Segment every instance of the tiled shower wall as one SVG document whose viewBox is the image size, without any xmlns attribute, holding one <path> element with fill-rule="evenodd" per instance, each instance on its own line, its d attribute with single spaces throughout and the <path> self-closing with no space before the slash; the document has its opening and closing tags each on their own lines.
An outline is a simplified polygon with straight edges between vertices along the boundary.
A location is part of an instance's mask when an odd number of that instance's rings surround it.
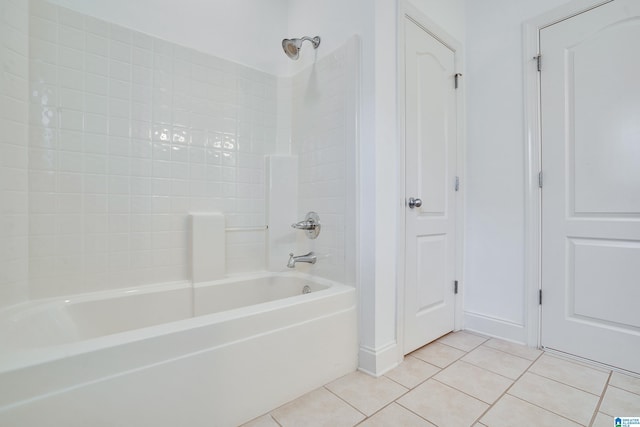
<svg viewBox="0 0 640 427">
<path fill-rule="evenodd" d="M 350 284 L 355 283 L 355 164 L 357 111 L 359 51 L 359 40 L 354 36 L 340 48 L 318 61 L 310 68 L 293 77 L 292 86 L 292 153 L 298 156 L 298 220 L 302 220 L 308 211 L 314 211 L 319 214 L 322 227 L 320 235 L 314 240 L 308 240 L 301 231 L 298 235 L 298 248 L 306 250 L 314 250 L 318 255 L 318 261 L 310 270 L 313 274 Z"/>
<path fill-rule="evenodd" d="M 28 89 L 28 14 L 26 1 L 21 0 L 2 0 L 0 4 L 0 129 L 0 206 L 0 307 L 21 302 L 28 298 L 28 188 L 27 151 Z"/>
<path fill-rule="evenodd" d="M 275 152 L 277 120 L 277 79 L 273 76 L 37 0 L 30 3 L 30 101 L 28 170 L 29 186 L 29 274 L 31 298 L 186 279 L 190 278 L 188 212 L 225 212 L 228 226 L 236 229 L 227 233 L 227 272 L 232 273 L 265 269 L 265 231 L 258 229 L 265 225 L 264 155 Z"/>
</svg>

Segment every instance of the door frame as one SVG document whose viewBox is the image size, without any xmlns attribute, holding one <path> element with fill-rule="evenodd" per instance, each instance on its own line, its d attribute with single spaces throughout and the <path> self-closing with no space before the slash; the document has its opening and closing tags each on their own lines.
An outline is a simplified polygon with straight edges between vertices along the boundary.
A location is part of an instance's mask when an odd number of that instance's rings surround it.
<svg viewBox="0 0 640 427">
<path fill-rule="evenodd" d="M 398 4 L 397 25 L 397 61 L 396 65 L 397 75 L 397 136 L 399 144 L 398 155 L 398 185 L 397 214 L 398 222 L 396 268 L 397 297 L 396 306 L 396 337 L 398 345 L 398 360 L 402 362 L 404 355 L 405 276 L 406 254 L 406 237 L 405 174 L 406 170 L 405 109 L 405 16 L 412 20 L 428 33 L 444 44 L 454 52 L 455 72 L 462 73 L 464 69 L 462 44 L 455 39 L 406 0 L 400 0 Z M 464 76 L 461 77 L 456 95 L 457 135 L 456 145 L 457 155 L 457 174 L 460 179 L 460 187 L 456 195 L 456 211 L 455 224 L 456 230 L 455 253 L 455 271 L 459 286 L 454 308 L 454 331 L 463 328 L 463 307 L 464 285 L 463 269 L 464 249 L 464 206 L 465 182 L 464 178 L 465 152 L 465 131 Z"/>
<path fill-rule="evenodd" d="M 527 345 L 541 348 L 541 307 L 539 303 L 539 297 L 542 283 L 541 258 L 542 245 L 541 236 L 542 227 L 541 202 L 541 192 L 538 174 L 542 170 L 541 159 L 541 97 L 540 74 L 537 69 L 536 57 L 540 54 L 539 37 L 542 29 L 615 0 L 574 0 L 525 22 L 523 26 L 524 105 L 525 157 L 525 261 L 525 313 Z M 544 73 L 544 54 L 541 60 L 542 69 Z"/>
</svg>

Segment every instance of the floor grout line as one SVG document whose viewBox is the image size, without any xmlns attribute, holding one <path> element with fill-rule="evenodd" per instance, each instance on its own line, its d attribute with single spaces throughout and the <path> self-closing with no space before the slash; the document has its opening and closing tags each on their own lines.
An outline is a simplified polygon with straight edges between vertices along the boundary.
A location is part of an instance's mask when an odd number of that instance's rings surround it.
<svg viewBox="0 0 640 427">
<path fill-rule="evenodd" d="M 475 422 L 479 422 L 504 396 L 508 394 L 509 390 L 515 385 L 518 380 L 523 377 L 535 363 L 545 352 L 540 353 L 530 364 L 517 378 L 513 380 L 512 384 L 502 393 L 499 398 L 477 418 Z M 525 401 L 522 398 L 521 400 Z M 524 402 L 531 403 L 526 401 Z"/>
<path fill-rule="evenodd" d="M 546 376 L 537 372 L 528 372 L 531 374 L 554 382 L 574 389 L 591 395 L 594 396 L 599 397 L 600 395 L 585 390 L 573 385 L 569 384 L 568 384 L 557 379 Z"/>
<path fill-rule="evenodd" d="M 368 415 L 364 413 L 352 404 L 341 397 L 327 387 L 328 383 L 320 388 L 323 388 L 351 407 L 365 417 L 364 422 L 368 417 Z"/>
<path fill-rule="evenodd" d="M 594 423 L 603 401 L 611 379 L 614 372 L 610 372 L 606 381 L 598 402 L 596 406 L 590 422 L 588 427 L 592 427 Z"/>
<path fill-rule="evenodd" d="M 518 396 L 506 393 L 511 397 L 517 399 L 528 404 L 536 407 L 544 411 L 552 414 L 569 421 L 575 424 L 582 426 L 585 424 L 581 424 L 577 421 L 567 417 L 567 416 L 560 414 L 542 406 L 524 399 Z"/>
</svg>

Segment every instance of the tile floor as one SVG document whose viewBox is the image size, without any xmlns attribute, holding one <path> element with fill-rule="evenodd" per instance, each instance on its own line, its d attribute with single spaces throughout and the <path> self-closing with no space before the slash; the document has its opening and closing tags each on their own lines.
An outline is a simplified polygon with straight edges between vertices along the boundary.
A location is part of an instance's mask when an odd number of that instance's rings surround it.
<svg viewBox="0 0 640 427">
<path fill-rule="evenodd" d="M 360 372 L 349 374 L 280 407 L 248 423 L 244 427 L 270 427 L 357 426 L 369 427 L 388 426 L 499 427 L 548 426 L 559 427 L 568 426 L 613 427 L 613 416 L 640 416 L 640 379 L 562 358 L 534 349 L 462 331 L 450 334 L 408 355 L 400 366 L 377 379 Z"/>
</svg>

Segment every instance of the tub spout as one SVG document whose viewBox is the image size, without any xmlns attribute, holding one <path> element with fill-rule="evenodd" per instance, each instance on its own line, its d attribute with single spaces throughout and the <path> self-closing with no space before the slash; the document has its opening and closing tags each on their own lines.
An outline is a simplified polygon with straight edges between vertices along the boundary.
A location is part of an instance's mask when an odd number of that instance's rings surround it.
<svg viewBox="0 0 640 427">
<path fill-rule="evenodd" d="M 289 254 L 290 256 L 287 266 L 289 268 L 294 268 L 296 263 L 299 262 L 303 262 L 313 264 L 315 264 L 317 260 L 315 253 L 312 251 L 307 254 L 298 256 L 294 256 L 293 252 Z"/>
</svg>

